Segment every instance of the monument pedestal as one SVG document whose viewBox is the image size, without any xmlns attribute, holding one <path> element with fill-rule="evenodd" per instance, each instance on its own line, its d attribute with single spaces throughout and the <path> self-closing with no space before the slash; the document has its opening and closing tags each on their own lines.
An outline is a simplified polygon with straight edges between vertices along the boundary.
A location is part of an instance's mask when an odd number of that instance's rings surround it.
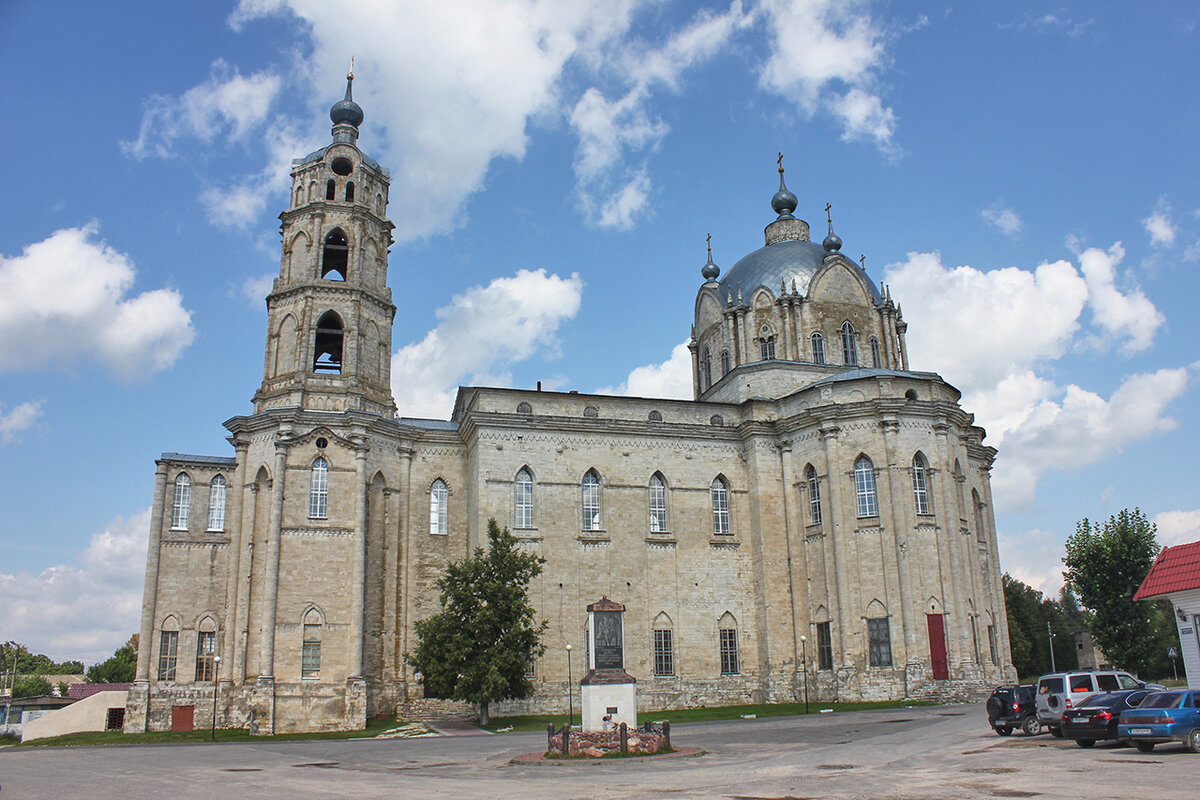
<svg viewBox="0 0 1200 800">
<path fill-rule="evenodd" d="M 581 713 L 581 727 L 584 732 L 601 731 L 614 728 L 624 722 L 630 729 L 637 728 L 636 679 L 622 670 L 590 670 L 581 681 L 582 708 Z"/>
</svg>

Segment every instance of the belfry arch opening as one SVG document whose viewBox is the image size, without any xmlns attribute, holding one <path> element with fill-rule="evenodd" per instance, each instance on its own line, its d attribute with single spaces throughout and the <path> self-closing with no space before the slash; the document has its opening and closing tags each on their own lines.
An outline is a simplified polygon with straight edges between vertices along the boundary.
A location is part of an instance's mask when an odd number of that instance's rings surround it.
<svg viewBox="0 0 1200 800">
<path fill-rule="evenodd" d="M 316 372 L 338 374 L 342 372 L 342 363 L 344 330 L 341 318 L 334 311 L 328 311 L 318 319 L 315 340 L 313 370 Z"/>
<path fill-rule="evenodd" d="M 325 237 L 322 258 L 321 277 L 325 279 L 343 281 L 347 280 L 348 256 L 348 244 L 344 232 L 340 229 L 334 229 Z"/>
</svg>

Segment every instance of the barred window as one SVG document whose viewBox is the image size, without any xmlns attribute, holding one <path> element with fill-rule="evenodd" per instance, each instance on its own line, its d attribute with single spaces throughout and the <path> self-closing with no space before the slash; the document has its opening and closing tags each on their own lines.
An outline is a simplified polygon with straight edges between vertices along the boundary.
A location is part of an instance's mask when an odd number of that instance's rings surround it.
<svg viewBox="0 0 1200 800">
<path fill-rule="evenodd" d="M 844 358 L 844 364 L 849 365 L 858 365 L 857 342 L 857 333 L 853 325 L 847 320 L 841 327 L 841 335 Z"/>
<path fill-rule="evenodd" d="M 223 531 L 225 520 L 226 488 L 226 481 L 223 476 L 217 475 L 211 480 L 210 488 L 208 524 L 207 531 Z"/>
<path fill-rule="evenodd" d="M 601 531 L 600 482 L 595 472 L 589 470 L 584 476 L 582 483 L 582 491 L 583 531 Z"/>
<path fill-rule="evenodd" d="M 716 477 L 711 486 L 711 492 L 713 523 L 713 533 L 719 535 L 726 535 L 730 533 L 729 503 L 729 494 L 727 485 L 721 477 Z"/>
<path fill-rule="evenodd" d="M 735 675 L 740 673 L 737 628 L 720 628 L 719 633 L 719 647 L 721 675 Z"/>
<path fill-rule="evenodd" d="M 448 533 L 448 488 L 444 481 L 439 478 L 432 485 L 430 491 L 430 534 L 444 535 Z"/>
<path fill-rule="evenodd" d="M 527 469 L 522 468 L 517 474 L 514 486 L 514 527 L 521 529 L 529 529 L 533 527 L 534 509 L 534 488 L 532 476 Z"/>
<path fill-rule="evenodd" d="M 818 668 L 821 670 L 833 670 L 833 656 L 831 632 L 831 623 L 827 621 L 816 624 Z"/>
<path fill-rule="evenodd" d="M 869 659 L 869 665 L 873 667 L 888 667 L 892 665 L 892 658 L 890 644 L 890 635 L 889 620 L 885 617 L 868 619 Z"/>
<path fill-rule="evenodd" d="M 186 530 L 188 525 L 190 498 L 190 477 L 185 473 L 181 473 L 175 478 L 171 528 L 175 530 Z"/>
<path fill-rule="evenodd" d="M 822 334 L 815 332 L 810 336 L 811 340 L 813 355 L 813 363 L 821 365 L 826 364 L 824 342 Z"/>
<path fill-rule="evenodd" d="M 202 631 L 198 632 L 195 682 L 206 682 L 213 681 L 215 677 L 214 660 L 216 649 L 216 631 Z"/>
<path fill-rule="evenodd" d="M 309 517 L 313 519 L 327 519 L 328 483 L 328 462 L 322 457 L 315 460 L 311 466 L 310 488 L 310 498 Z"/>
<path fill-rule="evenodd" d="M 919 453 L 914 456 L 912 464 L 912 473 L 914 500 L 915 509 L 917 514 L 927 515 L 932 513 L 929 498 L 927 482 L 928 468 L 924 457 Z"/>
<path fill-rule="evenodd" d="M 649 514 L 650 532 L 659 533 L 667 531 L 667 516 L 665 484 L 660 475 L 656 474 L 651 477 L 649 484 Z"/>
<path fill-rule="evenodd" d="M 178 631 L 162 631 L 160 638 L 160 647 L 158 673 L 158 681 L 174 681 L 176 677 L 178 637 Z"/>
<path fill-rule="evenodd" d="M 654 676 L 669 676 L 674 675 L 673 642 L 673 629 L 655 629 L 653 632 Z"/>
<path fill-rule="evenodd" d="M 861 518 L 874 516 L 878 514 L 875 474 L 872 462 L 865 456 L 860 456 L 855 463 L 854 473 L 857 505 L 857 516 Z"/>
<path fill-rule="evenodd" d="M 820 485 L 818 476 L 815 467 L 809 465 L 806 472 L 806 476 L 809 498 L 808 498 L 810 514 L 810 524 L 820 524 L 822 520 Z"/>
</svg>

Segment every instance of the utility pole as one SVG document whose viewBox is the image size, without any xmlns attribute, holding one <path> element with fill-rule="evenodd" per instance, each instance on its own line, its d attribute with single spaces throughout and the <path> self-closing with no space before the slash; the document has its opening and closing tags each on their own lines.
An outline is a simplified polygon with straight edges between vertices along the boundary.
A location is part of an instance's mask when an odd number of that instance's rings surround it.
<svg viewBox="0 0 1200 800">
<path fill-rule="evenodd" d="M 1051 668 L 1051 672 L 1056 672 L 1055 658 L 1053 648 L 1053 642 L 1055 634 L 1053 632 L 1051 628 L 1051 623 L 1048 619 L 1047 624 L 1048 637 L 1050 648 Z"/>
</svg>

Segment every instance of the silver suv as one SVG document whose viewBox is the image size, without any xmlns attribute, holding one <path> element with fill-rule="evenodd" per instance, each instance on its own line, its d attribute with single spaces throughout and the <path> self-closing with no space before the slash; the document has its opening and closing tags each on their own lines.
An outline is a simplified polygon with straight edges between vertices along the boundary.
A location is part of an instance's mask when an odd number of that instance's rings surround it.
<svg viewBox="0 0 1200 800">
<path fill-rule="evenodd" d="M 1063 713 L 1095 693 L 1144 688 L 1162 691 L 1162 686 L 1155 684 L 1147 684 L 1126 672 L 1114 670 L 1089 670 L 1045 674 L 1039 679 L 1036 700 L 1037 716 L 1039 721 L 1044 724 L 1052 735 L 1062 737 L 1061 724 Z"/>
</svg>

